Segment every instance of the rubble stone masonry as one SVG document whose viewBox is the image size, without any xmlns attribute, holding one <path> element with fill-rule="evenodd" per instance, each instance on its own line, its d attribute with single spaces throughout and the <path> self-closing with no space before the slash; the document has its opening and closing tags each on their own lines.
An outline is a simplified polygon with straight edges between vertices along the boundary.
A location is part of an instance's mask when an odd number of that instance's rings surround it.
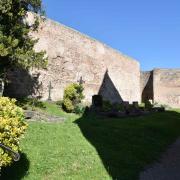
<svg viewBox="0 0 180 180">
<path fill-rule="evenodd" d="M 35 91 L 36 94 L 42 96 L 42 100 L 47 100 L 49 93 L 49 87 L 50 81 L 52 86 L 51 95 L 53 101 L 59 100 L 63 98 L 63 93 L 66 86 L 71 83 L 76 82 L 82 77 L 84 84 L 85 92 L 84 90 L 85 97 L 85 101 L 91 102 L 92 96 L 96 94 L 102 94 L 104 98 L 113 102 L 130 101 L 128 102 L 136 101 L 140 102 L 140 66 L 138 61 L 126 56 L 102 43 L 79 32 L 49 19 L 44 18 L 41 22 L 38 31 L 31 34 L 34 38 L 40 39 L 35 47 L 36 51 L 45 50 L 47 53 L 49 61 L 47 70 L 35 70 L 31 71 L 31 74 L 39 79 L 39 90 Z M 29 77 L 24 75 L 23 76 L 24 79 L 18 80 L 19 77 L 13 76 L 13 80 L 11 85 L 11 89 L 15 88 L 11 92 L 12 96 L 19 96 L 27 94 L 27 87 L 31 87 Z M 33 22 L 33 15 L 29 15 L 29 23 Z"/>
</svg>

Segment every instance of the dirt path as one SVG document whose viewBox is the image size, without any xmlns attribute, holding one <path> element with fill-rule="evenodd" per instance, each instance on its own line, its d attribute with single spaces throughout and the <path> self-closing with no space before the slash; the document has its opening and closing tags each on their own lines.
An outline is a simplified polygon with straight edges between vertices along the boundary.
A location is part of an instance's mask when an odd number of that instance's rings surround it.
<svg viewBox="0 0 180 180">
<path fill-rule="evenodd" d="M 164 153 L 160 162 L 153 164 L 151 168 L 146 169 L 145 171 L 140 174 L 140 180 L 180 180 L 180 137 L 175 143 L 170 146 L 166 153 Z"/>
</svg>

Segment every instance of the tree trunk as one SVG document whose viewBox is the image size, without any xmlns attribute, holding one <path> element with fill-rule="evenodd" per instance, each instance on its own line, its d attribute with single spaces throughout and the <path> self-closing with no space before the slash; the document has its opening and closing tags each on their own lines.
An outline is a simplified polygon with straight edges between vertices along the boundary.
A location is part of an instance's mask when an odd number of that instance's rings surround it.
<svg viewBox="0 0 180 180">
<path fill-rule="evenodd" d="M 3 79 L 0 79 L 0 97 L 4 96 L 3 95 L 4 89 L 4 83 Z"/>
</svg>

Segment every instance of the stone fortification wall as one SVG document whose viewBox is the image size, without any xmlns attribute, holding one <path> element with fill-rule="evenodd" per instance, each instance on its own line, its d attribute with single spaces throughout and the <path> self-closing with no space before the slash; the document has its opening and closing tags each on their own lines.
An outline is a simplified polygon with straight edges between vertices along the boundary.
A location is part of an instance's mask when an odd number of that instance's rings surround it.
<svg viewBox="0 0 180 180">
<path fill-rule="evenodd" d="M 153 77 L 154 81 L 153 80 L 154 92 L 154 101 L 159 103 L 162 104 L 166 104 L 172 107 L 180 108 L 180 69 L 154 69 L 153 73 Z"/>
<path fill-rule="evenodd" d="M 48 70 L 35 70 L 30 72 L 34 75 L 38 74 L 40 88 L 37 92 L 41 94 L 43 100 L 47 100 L 49 91 L 48 86 L 50 81 L 53 88 L 51 95 L 53 101 L 62 99 L 64 89 L 69 83 L 76 82 L 81 78 L 85 81 L 84 85 L 85 89 L 85 100 L 89 102 L 94 94 L 102 94 L 107 99 L 113 102 L 128 101 L 140 101 L 140 70 L 139 63 L 136 61 L 105 45 L 87 36 L 82 34 L 77 31 L 45 18 L 40 24 L 38 32 L 31 34 L 34 38 L 39 38 L 39 41 L 35 48 L 37 51 L 45 49 L 49 58 Z M 21 92 L 28 86 L 29 80 L 23 80 L 23 84 L 19 84 L 20 89 L 15 85 L 14 91 L 11 91 L 15 96 L 17 91 L 19 95 L 25 93 Z M 33 22 L 33 16 L 29 15 L 29 23 Z M 11 83 L 11 89 L 14 87 Z"/>
<path fill-rule="evenodd" d="M 144 102 L 148 100 L 152 100 L 154 99 L 153 88 L 153 71 L 144 71 L 146 72 L 141 72 L 141 96 L 142 94 L 141 99 L 141 101 Z"/>
<path fill-rule="evenodd" d="M 129 102 L 142 100 L 143 101 L 151 99 L 160 104 L 166 104 L 175 107 L 180 107 L 180 69 L 156 69 L 152 71 L 140 73 L 140 68 L 138 62 L 103 44 L 87 36 L 82 34 L 77 31 L 55 22 L 45 18 L 41 20 L 40 26 L 38 31 L 31 34 L 34 38 L 40 39 L 35 48 L 37 52 L 45 49 L 49 58 L 49 63 L 46 70 L 31 70 L 30 74 L 24 70 L 10 70 L 9 75 L 9 79 L 11 79 L 9 86 L 5 87 L 5 96 L 7 94 L 14 97 L 21 97 L 33 94 L 37 96 L 41 96 L 43 100 L 47 100 L 49 95 L 49 87 L 50 81 L 52 86 L 51 93 L 52 100 L 56 101 L 62 99 L 63 97 L 64 88 L 71 83 L 76 82 L 82 78 L 84 82 L 85 93 L 85 100 L 91 102 L 92 95 L 101 94 L 104 98 L 113 102 L 129 101 Z M 28 20 L 29 24 L 33 23 L 34 19 L 34 15 L 30 14 Z"/>
<path fill-rule="evenodd" d="M 156 103 L 164 105 L 168 105 L 172 107 L 179 108 L 180 108 L 180 69 L 154 69 L 153 71 L 143 72 L 141 72 L 141 86 L 142 98 L 142 102 L 144 102 L 151 99 Z"/>
</svg>

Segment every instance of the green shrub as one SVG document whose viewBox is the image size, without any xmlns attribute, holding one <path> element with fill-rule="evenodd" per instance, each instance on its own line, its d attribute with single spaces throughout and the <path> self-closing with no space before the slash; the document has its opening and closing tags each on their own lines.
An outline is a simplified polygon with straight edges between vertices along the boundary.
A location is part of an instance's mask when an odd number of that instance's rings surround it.
<svg viewBox="0 0 180 180">
<path fill-rule="evenodd" d="M 112 105 L 110 101 L 106 100 L 104 100 L 103 103 L 103 111 L 108 111 L 112 110 Z"/>
<path fill-rule="evenodd" d="M 149 100 L 146 100 L 145 103 L 145 109 L 150 110 L 154 107 L 153 106 Z"/>
<path fill-rule="evenodd" d="M 140 103 L 139 106 L 140 108 L 144 108 L 145 107 L 145 103 Z"/>
<path fill-rule="evenodd" d="M 83 114 L 85 111 L 86 107 L 82 104 L 77 104 L 79 105 L 76 105 L 74 109 L 74 113 L 79 114 Z"/>
<path fill-rule="evenodd" d="M 75 107 L 74 107 L 73 103 L 70 99 L 66 98 L 63 100 L 63 108 L 66 112 L 70 113 L 73 112 Z"/>
<path fill-rule="evenodd" d="M 41 101 L 37 98 L 20 98 L 22 99 L 18 99 L 16 103 L 16 105 L 17 105 L 26 110 L 27 109 L 31 107 L 33 109 L 36 107 L 41 109 L 45 109 L 46 108 L 46 104 L 45 106 L 44 102 Z"/>
<path fill-rule="evenodd" d="M 80 104 L 81 104 L 82 99 L 84 98 L 83 93 L 84 88 L 83 87 L 81 84 L 74 83 L 72 84 L 71 84 L 65 89 L 64 94 L 62 106 L 65 111 L 68 112 L 75 112 L 75 108 Z"/>
<path fill-rule="evenodd" d="M 121 111 L 121 112 L 125 111 L 125 108 L 123 104 L 121 103 L 122 104 L 116 103 L 114 104 L 113 105 L 114 109 L 118 110 L 116 111 Z"/>
<path fill-rule="evenodd" d="M 19 142 L 20 138 L 25 131 L 27 127 L 27 125 L 24 121 L 24 117 L 23 110 L 15 104 L 16 100 L 14 99 L 10 99 L 6 97 L 0 97 L 0 143 L 1 143 L 11 148 L 16 152 L 20 151 L 19 150 Z M 13 161 L 11 156 L 8 152 L 1 148 L 0 149 L 0 170 L 2 166 L 3 167 L 10 165 L 12 162 Z"/>
<path fill-rule="evenodd" d="M 57 105 L 61 108 L 62 108 L 63 102 L 62 100 L 58 100 L 60 101 L 56 101 L 56 105 Z"/>
</svg>

